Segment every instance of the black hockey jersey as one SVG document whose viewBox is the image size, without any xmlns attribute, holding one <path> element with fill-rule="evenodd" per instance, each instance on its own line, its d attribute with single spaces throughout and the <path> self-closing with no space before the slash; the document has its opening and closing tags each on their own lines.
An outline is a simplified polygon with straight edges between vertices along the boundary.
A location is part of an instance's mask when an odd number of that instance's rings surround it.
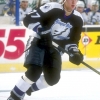
<svg viewBox="0 0 100 100">
<path fill-rule="evenodd" d="M 25 17 L 23 22 L 26 27 L 30 28 L 36 32 L 37 32 L 38 27 L 43 26 L 41 27 L 46 26 L 49 28 L 50 28 L 52 36 L 53 36 L 53 41 L 54 41 L 62 47 L 63 47 L 67 44 L 77 44 L 77 46 L 80 39 L 81 33 L 81 32 L 83 24 L 83 20 L 80 13 L 75 10 L 73 11 L 71 15 L 67 16 L 66 17 L 65 12 L 62 5 L 58 3 L 54 2 L 50 2 L 52 3 L 48 3 L 42 6 L 41 7 L 34 10 L 32 11 L 34 12 L 29 12 L 31 13 L 25 16 L 27 17 Z"/>
</svg>

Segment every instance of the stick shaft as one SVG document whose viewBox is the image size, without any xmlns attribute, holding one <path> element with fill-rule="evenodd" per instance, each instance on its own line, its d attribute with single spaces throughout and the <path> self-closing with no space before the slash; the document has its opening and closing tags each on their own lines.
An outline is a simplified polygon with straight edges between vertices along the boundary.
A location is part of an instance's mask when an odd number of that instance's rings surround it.
<svg viewBox="0 0 100 100">
<path fill-rule="evenodd" d="M 82 62 L 82 64 L 89 68 L 93 71 L 100 75 L 100 72 L 89 65 L 87 64 L 88 63 Z"/>
</svg>

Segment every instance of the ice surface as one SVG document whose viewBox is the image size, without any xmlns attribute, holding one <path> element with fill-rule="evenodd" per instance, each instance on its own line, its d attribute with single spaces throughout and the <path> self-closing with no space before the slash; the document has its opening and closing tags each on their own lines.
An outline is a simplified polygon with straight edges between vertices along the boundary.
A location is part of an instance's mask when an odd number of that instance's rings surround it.
<svg viewBox="0 0 100 100">
<path fill-rule="evenodd" d="M 24 100 L 100 100 L 100 75 L 96 74 L 98 73 L 93 72 L 90 70 L 82 70 L 76 71 L 78 70 L 74 70 L 72 71 L 62 71 L 61 76 L 61 78 L 58 84 L 52 87 L 47 88 L 33 93 L 32 96 L 28 96 L 26 95 Z M 14 86 L 16 83 L 24 73 L 1 73 L 0 76 L 0 100 L 7 100 L 8 95 L 9 97 L 10 91 L 8 90 L 11 90 Z"/>
</svg>

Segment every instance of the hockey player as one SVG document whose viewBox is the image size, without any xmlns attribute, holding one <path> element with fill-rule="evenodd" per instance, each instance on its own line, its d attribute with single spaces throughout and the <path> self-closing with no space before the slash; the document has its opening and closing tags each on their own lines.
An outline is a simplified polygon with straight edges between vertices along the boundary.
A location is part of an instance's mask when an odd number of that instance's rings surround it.
<svg viewBox="0 0 100 100">
<path fill-rule="evenodd" d="M 60 50 L 59 50 L 52 45 L 52 41 L 56 42 L 56 43 L 67 50 L 69 54 L 69 61 L 73 63 L 74 64 L 79 65 L 83 60 L 83 56 L 78 48 L 78 43 L 80 39 L 81 32 L 83 24 L 83 21 L 81 17 L 80 13 L 74 10 L 77 2 L 77 0 L 64 0 L 63 3 L 64 4 L 60 4 L 55 2 L 51 2 L 44 5 L 36 9 L 25 17 L 23 21 L 24 25 L 28 28 L 31 29 L 37 33 L 40 37 L 39 39 L 36 35 L 34 38 L 30 38 L 30 39 L 28 42 L 30 42 L 31 47 L 27 50 L 26 54 L 26 58 L 24 64 L 24 65 L 27 69 L 24 76 L 22 76 L 16 85 L 15 85 L 10 94 L 10 97 L 6 100 L 22 100 L 22 99 L 25 94 L 27 90 L 31 93 L 33 91 L 37 91 L 44 88 L 51 86 L 52 86 L 58 83 L 60 79 L 61 65 L 62 65 L 61 56 Z M 43 75 L 40 74 L 43 72 Z M 26 45 L 28 46 L 29 43 Z"/>
</svg>

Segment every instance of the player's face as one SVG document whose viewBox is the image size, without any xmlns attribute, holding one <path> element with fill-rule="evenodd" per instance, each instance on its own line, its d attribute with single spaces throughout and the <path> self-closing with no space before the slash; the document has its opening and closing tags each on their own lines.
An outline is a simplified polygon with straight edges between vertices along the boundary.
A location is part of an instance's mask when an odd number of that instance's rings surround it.
<svg viewBox="0 0 100 100">
<path fill-rule="evenodd" d="M 84 8 L 85 7 L 77 7 L 76 10 L 81 13 L 83 12 Z"/>
<path fill-rule="evenodd" d="M 64 5 L 67 11 L 73 11 L 75 8 L 76 4 L 78 0 L 66 0 L 66 3 L 65 1 Z"/>
<path fill-rule="evenodd" d="M 94 13 L 95 12 L 99 10 L 99 6 L 97 5 L 92 5 L 91 9 Z"/>
<path fill-rule="evenodd" d="M 28 1 L 23 1 L 21 2 L 21 6 L 24 10 L 25 9 L 28 7 Z"/>
</svg>

